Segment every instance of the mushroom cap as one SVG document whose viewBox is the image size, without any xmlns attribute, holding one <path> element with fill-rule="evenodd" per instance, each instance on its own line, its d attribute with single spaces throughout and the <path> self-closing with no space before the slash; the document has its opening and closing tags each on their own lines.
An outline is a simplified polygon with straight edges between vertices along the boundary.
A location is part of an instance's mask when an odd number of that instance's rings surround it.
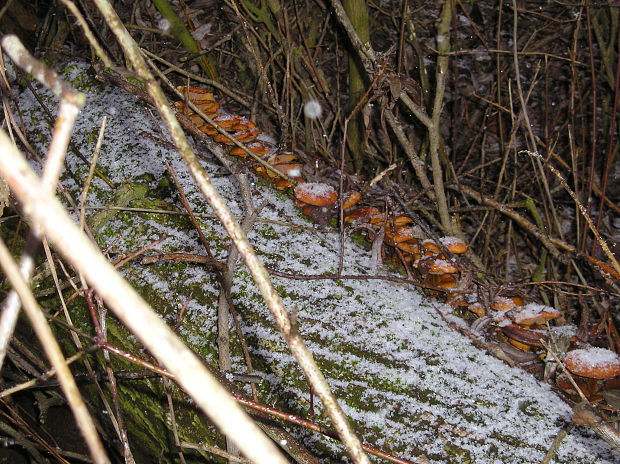
<svg viewBox="0 0 620 464">
<path fill-rule="evenodd" d="M 401 215 L 393 218 L 393 223 L 397 226 L 413 223 L 413 219 L 407 216 Z"/>
<path fill-rule="evenodd" d="M 522 307 L 518 307 L 515 311 L 517 312 L 512 317 L 515 323 L 522 325 L 528 326 L 541 324 L 547 321 L 561 317 L 561 313 L 555 308 L 535 303 L 530 303 Z"/>
<path fill-rule="evenodd" d="M 251 167 L 257 174 L 270 180 L 280 178 L 280 176 L 272 171 L 267 169 L 265 166 L 258 164 L 255 165 Z M 296 205 L 299 206 L 301 205 Z"/>
<path fill-rule="evenodd" d="M 208 115 L 215 114 L 220 107 L 219 103 L 213 100 L 206 100 L 204 101 L 192 101 L 198 108 L 199 110 Z M 176 109 L 180 112 L 189 116 L 189 115 L 196 114 L 184 101 L 178 101 L 174 103 Z"/>
<path fill-rule="evenodd" d="M 289 152 L 281 152 L 276 155 L 272 156 L 267 159 L 267 162 L 273 165 L 285 163 L 290 163 L 298 159 L 298 157 L 295 153 Z"/>
<path fill-rule="evenodd" d="M 208 115 L 210 115 L 215 114 L 220 107 L 219 103 L 215 101 L 207 100 L 209 101 L 205 101 L 196 103 L 197 108 L 204 113 Z"/>
<path fill-rule="evenodd" d="M 407 253 L 415 254 L 419 254 L 420 252 L 420 246 L 418 240 L 414 238 L 411 239 L 406 241 L 402 241 L 397 244 L 397 247 L 401 250 Z"/>
<path fill-rule="evenodd" d="M 441 252 L 441 248 L 432 240 L 430 239 L 426 239 L 422 241 L 421 245 L 425 255 L 433 255 L 438 254 Z"/>
<path fill-rule="evenodd" d="M 361 199 L 361 193 L 357 191 L 347 191 L 343 196 L 342 207 L 343 209 L 347 209 L 357 204 Z"/>
<path fill-rule="evenodd" d="M 247 130 L 243 130 L 233 133 L 236 139 L 241 142 L 250 142 L 254 140 L 261 134 L 261 130 L 257 128 L 251 128 Z"/>
<path fill-rule="evenodd" d="M 238 116 L 226 113 L 222 113 L 217 116 L 213 119 L 219 126 L 225 129 L 229 129 L 238 124 L 240 120 Z"/>
<path fill-rule="evenodd" d="M 223 134 L 218 133 L 213 136 L 213 138 L 216 142 L 221 143 L 227 145 L 234 145 L 234 142 L 227 136 Z"/>
<path fill-rule="evenodd" d="M 511 339 L 528 346 L 542 349 L 546 346 L 540 341 L 547 342 L 549 338 L 547 332 L 548 331 L 536 329 L 525 328 L 515 324 L 509 324 L 501 327 L 502 333 L 509 339 Z"/>
<path fill-rule="evenodd" d="M 275 181 L 274 186 L 277 190 L 284 190 L 293 186 L 294 185 L 285 179 L 280 179 Z M 292 178 L 295 180 L 304 180 L 301 178 Z"/>
<path fill-rule="evenodd" d="M 201 116 L 196 113 L 192 113 L 190 114 L 186 114 L 186 115 L 196 126 L 200 128 L 201 126 L 205 124 L 205 122 Z"/>
<path fill-rule="evenodd" d="M 269 154 L 272 150 L 267 146 L 260 142 L 251 142 L 245 146 L 253 153 L 259 156 Z M 240 156 L 244 157 L 248 155 L 244 150 L 239 147 L 235 147 L 230 150 L 229 154 L 235 156 Z"/>
<path fill-rule="evenodd" d="M 449 274 L 436 275 L 435 286 L 446 289 L 450 289 L 456 287 L 457 281 L 453 274 Z"/>
<path fill-rule="evenodd" d="M 507 298 L 512 299 L 516 306 L 522 306 L 524 305 L 524 301 L 522 297 L 518 296 L 512 296 Z"/>
<path fill-rule="evenodd" d="M 476 302 L 471 304 L 466 308 L 473 313 L 479 317 L 482 317 L 486 315 L 486 311 L 483 305 L 479 302 Z"/>
<path fill-rule="evenodd" d="M 490 307 L 492 309 L 498 311 L 502 311 L 514 308 L 516 305 L 515 301 L 512 298 L 499 296 L 494 299 L 494 300 Z"/>
<path fill-rule="evenodd" d="M 199 125 L 199 130 L 204 133 L 211 136 L 217 134 L 217 130 L 214 125 L 213 127 L 212 125 L 207 123 L 200 126 Z"/>
<path fill-rule="evenodd" d="M 195 103 L 205 101 L 214 101 L 215 99 L 213 93 L 205 89 L 201 88 L 190 87 L 184 86 L 177 86 L 177 90 L 178 90 L 189 100 Z"/>
<path fill-rule="evenodd" d="M 453 274 L 459 272 L 458 266 L 450 261 L 443 259 L 434 259 L 430 266 L 429 265 L 428 272 L 431 274 Z"/>
<path fill-rule="evenodd" d="M 290 177 L 297 178 L 301 177 L 301 170 L 303 165 L 299 163 L 284 163 L 282 164 L 273 165 L 276 169 Z"/>
<path fill-rule="evenodd" d="M 294 190 L 294 194 L 296 199 L 305 203 L 316 206 L 327 206 L 335 203 L 338 198 L 338 195 L 333 187 L 324 183 L 299 183 Z"/>
<path fill-rule="evenodd" d="M 439 239 L 442 244 L 450 251 L 455 254 L 460 254 L 464 253 L 468 250 L 468 246 L 466 245 L 464 241 L 459 238 L 450 236 L 446 236 Z"/>
<path fill-rule="evenodd" d="M 273 149 L 261 142 L 252 142 L 248 144 L 247 145 L 248 149 L 254 153 L 258 155 L 267 155 L 271 153 Z"/>
<path fill-rule="evenodd" d="M 451 274 L 458 273 L 459 269 L 457 265 L 449 260 L 443 259 L 438 258 L 433 256 L 428 256 L 430 257 L 425 257 L 418 260 L 415 265 L 421 274 L 433 274 L 437 275 L 442 274 Z"/>
<path fill-rule="evenodd" d="M 362 206 L 354 209 L 347 214 L 344 219 L 344 223 L 350 223 L 361 219 L 370 218 L 382 215 L 381 211 L 374 207 L 368 206 Z"/>
<path fill-rule="evenodd" d="M 508 337 L 506 340 L 508 343 L 517 349 L 521 351 L 528 352 L 532 350 L 532 347 L 529 345 L 514 339 Z"/>
<path fill-rule="evenodd" d="M 386 227 L 385 236 L 389 244 L 394 245 L 405 241 L 409 241 L 417 238 L 415 235 L 415 230 L 409 226 L 404 225 L 402 226 L 397 226 L 392 230 L 391 226 Z"/>
<path fill-rule="evenodd" d="M 586 398 L 591 398 L 600 388 L 596 379 L 592 379 L 583 377 L 576 376 L 572 378 Z M 565 373 L 560 373 L 555 380 L 555 384 L 566 393 L 572 396 L 577 396 L 578 394 L 573 384 Z"/>
<path fill-rule="evenodd" d="M 243 117 L 241 117 L 237 123 L 231 127 L 232 130 L 239 131 L 243 131 L 252 129 L 256 127 L 256 124 L 252 121 L 247 118 Z"/>
<path fill-rule="evenodd" d="M 608 379 L 620 375 L 620 357 L 614 352 L 605 348 L 589 347 L 591 348 L 573 350 L 568 353 L 564 361 L 566 366 L 571 373 L 584 377 L 598 379 Z"/>
</svg>

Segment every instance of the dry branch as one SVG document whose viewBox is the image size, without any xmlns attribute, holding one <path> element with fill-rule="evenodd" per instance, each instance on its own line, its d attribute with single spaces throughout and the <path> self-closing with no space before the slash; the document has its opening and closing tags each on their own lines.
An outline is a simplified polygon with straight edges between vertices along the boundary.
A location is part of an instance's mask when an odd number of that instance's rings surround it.
<svg viewBox="0 0 620 464">
<path fill-rule="evenodd" d="M 120 19 L 107 0 L 94 0 L 138 75 L 144 80 L 150 95 L 153 99 L 180 153 L 197 185 L 218 216 L 240 253 L 291 350 L 323 404 L 339 435 L 356 463 L 368 464 L 368 459 L 362 448 L 360 440 L 355 434 L 327 382 L 300 336 L 293 328 L 282 301 L 270 280 L 267 272 L 249 243 L 245 234 L 198 162 L 178 122 L 175 118 L 160 87 L 154 79 L 145 62 L 136 43 L 124 27 Z M 253 453 L 260 449 L 259 456 L 268 449 L 274 450 L 256 437 L 256 441 L 261 445 L 248 450 L 248 443 L 236 443 L 249 456 L 248 451 Z M 222 428 L 228 436 L 233 432 L 243 434 L 228 428 Z M 228 425 L 220 422 L 220 426 Z"/>
<path fill-rule="evenodd" d="M 175 377 L 180 385 L 191 395 L 199 406 L 224 433 L 234 438 L 244 454 L 257 462 L 286 462 L 271 441 L 267 439 L 224 389 L 206 370 L 202 363 L 174 334 L 149 306 L 121 276 L 73 222 L 58 200 L 49 194 L 2 130 L 0 136 L 0 172 L 6 179 L 13 193 L 20 201 L 35 226 L 39 227 L 58 251 L 80 272 L 121 320 Z"/>
</svg>

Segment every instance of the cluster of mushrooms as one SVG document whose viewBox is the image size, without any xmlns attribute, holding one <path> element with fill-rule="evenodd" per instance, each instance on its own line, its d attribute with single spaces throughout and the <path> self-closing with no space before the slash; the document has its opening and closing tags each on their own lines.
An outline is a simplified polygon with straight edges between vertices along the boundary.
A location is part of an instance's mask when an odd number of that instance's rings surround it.
<svg viewBox="0 0 620 464">
<path fill-rule="evenodd" d="M 230 133 L 236 139 L 246 145 L 247 149 L 296 182 L 305 180 L 301 177 L 302 165 L 299 161 L 297 155 L 291 152 L 279 152 L 268 142 L 256 139 L 263 133 L 256 125 L 256 123 L 247 118 L 222 111 L 220 104 L 215 99 L 213 93 L 209 92 L 204 89 L 179 86 L 178 90 L 182 92 L 188 101 L 194 104 L 202 112 L 213 119 L 216 124 Z M 212 137 L 214 141 L 232 147 L 229 151 L 229 155 L 243 158 L 249 157 L 247 151 L 235 145 L 231 139 L 223 134 L 219 133 L 216 127 L 206 122 L 183 101 L 179 101 L 175 103 L 177 111 L 185 115 L 204 133 Z M 291 182 L 260 164 L 256 164 L 252 166 L 256 173 L 272 182 L 277 189 L 282 190 L 294 186 Z"/>
<path fill-rule="evenodd" d="M 343 193 L 342 200 L 330 184 L 315 182 L 306 182 L 301 173 L 303 165 L 296 154 L 291 152 L 278 152 L 274 146 L 260 138 L 262 131 L 248 118 L 224 112 L 212 93 L 204 89 L 180 86 L 179 91 L 217 124 L 246 145 L 247 149 L 286 176 L 286 178 L 258 163 L 252 165 L 253 170 L 280 190 L 294 187 L 295 203 L 306 216 L 324 226 L 342 210 L 344 224 L 363 229 L 369 241 L 382 240 L 382 245 L 388 245 L 404 263 L 413 267 L 424 285 L 448 291 L 466 292 L 468 288 L 459 288 L 459 277 L 461 270 L 457 255 L 468 252 L 468 246 L 458 237 L 442 237 L 438 242 L 420 238 L 421 233 L 413 226 L 414 221 L 408 216 L 390 217 L 375 207 L 359 205 L 363 195 L 356 191 Z M 498 297 L 486 308 L 474 293 L 465 298 L 459 297 L 454 300 L 479 318 L 488 317 L 494 322 L 498 339 L 520 351 L 537 353 L 542 360 L 549 355 L 545 351 L 548 340 L 548 322 L 561 317 L 561 313 L 552 307 L 531 303 L 526 305 L 521 297 Z M 620 357 L 612 351 L 588 346 L 582 347 L 574 337 L 564 360 L 564 366 L 573 374 L 574 384 L 563 372 L 556 376 L 556 385 L 572 395 L 576 384 L 588 398 L 594 398 L 604 381 L 620 376 Z M 246 158 L 249 154 L 189 108 L 186 102 L 175 102 L 177 111 L 190 118 L 199 129 L 219 143 L 230 146 L 229 155 Z"/>
</svg>

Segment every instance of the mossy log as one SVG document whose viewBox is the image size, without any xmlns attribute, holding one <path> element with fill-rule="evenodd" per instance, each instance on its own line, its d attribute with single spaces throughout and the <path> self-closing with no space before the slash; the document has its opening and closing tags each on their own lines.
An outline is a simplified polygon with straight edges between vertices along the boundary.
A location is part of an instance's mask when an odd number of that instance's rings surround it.
<svg viewBox="0 0 620 464">
<path fill-rule="evenodd" d="M 347 239 L 344 248 L 345 274 L 364 276 L 356 279 L 297 279 L 272 277 L 289 310 L 295 313 L 296 323 L 364 443 L 408 459 L 439 463 L 540 463 L 559 431 L 570 424 L 571 408 L 546 386 L 521 370 L 514 369 L 472 346 L 468 340 L 445 325 L 437 313 L 446 309 L 409 286 L 372 277 L 369 252 Z M 193 184 L 178 155 L 154 138 L 163 136 L 145 107 L 124 91 L 103 87 L 94 80 L 87 64 L 65 65 L 64 74 L 88 99 L 72 140 L 83 155 L 90 156 L 102 116 L 110 118 L 98 166 L 119 188 L 115 191 L 95 177 L 88 199 L 88 207 L 136 207 L 142 210 L 87 210 L 100 246 L 113 254 L 130 253 L 160 239 L 156 252 L 205 253 L 169 181 L 163 161 L 171 163 L 207 236 L 216 259 L 226 261 L 230 240 Z M 164 261 L 145 266 L 136 258 L 120 270 L 156 310 L 209 365 L 216 366 L 218 284 L 212 269 L 204 265 Z M 268 202 L 248 236 L 268 268 L 297 276 L 318 276 L 337 272 L 340 236 L 332 229 L 319 230 L 304 220 L 287 195 L 259 183 L 253 185 L 254 203 Z M 258 388 L 261 402 L 307 418 L 311 400 L 308 385 L 287 348 L 245 267 L 238 265 L 231 296 L 238 310 L 257 374 L 264 379 Z M 160 379 L 151 379 L 120 381 L 120 398 L 132 448 L 138 462 L 177 462 L 166 393 Z M 588 430 L 575 426 L 559 445 L 554 463 L 610 463 L 620 461 L 620 457 Z M 180 390 L 172 389 L 179 438 L 186 442 L 224 445 L 224 440 Z M 200 147 L 195 148 L 205 156 L 204 166 L 236 215 L 244 217 L 243 204 L 235 180 Z M 20 103 L 33 139 L 45 151 L 51 127 L 29 91 L 22 93 Z M 333 440 L 287 425 L 288 429 L 325 462 L 341 460 L 347 453 Z M 110 316 L 107 324 L 109 342 L 146 359 L 150 359 L 130 333 Z M 84 179 L 89 167 L 69 152 L 63 183 L 75 198 L 80 196 L 76 179 Z M 72 301 L 70 310 L 78 329 L 92 333 L 85 305 Z M 232 342 L 234 371 L 246 372 L 239 344 Z M 220 462 L 215 458 L 185 450 L 189 462 Z M 111 357 L 114 370 L 140 368 L 122 358 Z M 318 421 L 328 426 L 321 405 L 314 405 Z M 84 393 L 96 404 L 95 390 L 84 386 Z M 74 349 L 58 329 L 68 354 Z M 56 309 L 57 302 L 50 297 L 45 304 Z M 130 197 L 116 193 L 130 187 Z M 182 307 L 186 308 L 180 325 L 178 320 Z M 56 103 L 45 93 L 50 108 Z M 381 275 L 395 275 L 382 267 Z M 101 366 L 101 355 L 92 358 Z"/>
</svg>

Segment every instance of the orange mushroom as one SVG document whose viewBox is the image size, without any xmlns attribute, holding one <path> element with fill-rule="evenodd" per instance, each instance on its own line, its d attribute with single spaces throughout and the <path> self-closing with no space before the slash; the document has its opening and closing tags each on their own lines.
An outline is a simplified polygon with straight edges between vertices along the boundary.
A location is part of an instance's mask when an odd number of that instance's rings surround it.
<svg viewBox="0 0 620 464">
<path fill-rule="evenodd" d="M 234 142 L 227 136 L 223 134 L 218 134 L 213 135 L 213 138 L 216 142 L 221 143 L 227 145 L 234 145 Z"/>
<path fill-rule="evenodd" d="M 490 306 L 491 309 L 498 311 L 503 311 L 514 308 L 516 305 L 513 299 L 506 297 L 499 296 L 494 299 L 494 302 Z"/>
<path fill-rule="evenodd" d="M 596 379 L 594 379 L 576 376 L 573 380 L 579 389 L 583 393 L 586 398 L 590 398 L 598 392 L 600 387 Z M 578 393 L 566 374 L 562 373 L 556 377 L 555 381 L 556 385 L 566 393 L 574 397 L 578 397 Z"/>
<path fill-rule="evenodd" d="M 213 119 L 219 126 L 225 129 L 232 129 L 232 127 L 236 125 L 240 122 L 241 118 L 237 116 L 230 114 L 226 113 L 222 113 L 217 116 Z"/>
<path fill-rule="evenodd" d="M 295 153 L 289 152 L 281 152 L 276 155 L 272 156 L 267 159 L 267 162 L 273 165 L 285 163 L 290 163 L 298 159 L 298 157 Z"/>
<path fill-rule="evenodd" d="M 420 252 L 420 246 L 418 240 L 414 238 L 411 239 L 406 241 L 402 241 L 398 243 L 397 242 L 397 247 L 402 251 L 412 254 L 419 254 Z"/>
<path fill-rule="evenodd" d="M 216 127 L 211 125 L 207 123 L 200 126 L 199 125 L 199 130 L 204 133 L 210 136 L 214 136 L 214 135 L 218 134 Z"/>
<path fill-rule="evenodd" d="M 250 142 L 256 139 L 261 133 L 260 129 L 256 128 L 250 128 L 249 130 L 245 130 L 239 131 L 234 133 L 234 136 L 238 141 L 243 142 Z"/>
<path fill-rule="evenodd" d="M 508 337 L 506 340 L 508 343 L 517 349 L 521 351 L 527 352 L 532 351 L 532 347 L 530 345 Z"/>
<path fill-rule="evenodd" d="M 198 108 L 199 110 L 208 115 L 215 114 L 220 107 L 219 103 L 213 100 L 207 100 L 205 101 L 192 101 Z M 177 111 L 181 112 L 187 115 L 196 114 L 185 102 L 181 101 L 174 102 Z"/>
<path fill-rule="evenodd" d="M 336 202 L 338 198 L 336 191 L 332 186 L 324 183 L 300 183 L 295 187 L 294 192 L 295 197 L 298 201 L 315 206 L 329 206 Z"/>
<path fill-rule="evenodd" d="M 280 178 L 280 176 L 275 172 L 269 169 L 262 165 L 255 165 L 252 169 L 259 175 L 271 180 Z M 296 206 L 300 206 L 302 205 L 298 205 Z"/>
<path fill-rule="evenodd" d="M 252 142 L 247 144 L 247 148 L 256 155 L 261 156 L 269 154 L 272 150 L 267 146 L 260 142 Z M 229 154 L 235 156 L 239 156 L 244 157 L 248 155 L 244 150 L 239 147 L 235 147 L 230 150 Z"/>
<path fill-rule="evenodd" d="M 620 375 L 620 357 L 614 352 L 608 349 L 593 347 L 588 348 L 572 350 L 566 356 L 564 361 L 567 368 L 571 373 L 584 377 L 595 379 L 609 379 Z"/>
<path fill-rule="evenodd" d="M 447 289 L 451 289 L 456 287 L 457 283 L 457 279 L 452 274 L 448 274 L 434 275 L 430 275 L 434 278 L 431 280 L 436 287 Z"/>
<path fill-rule="evenodd" d="M 386 227 L 385 236 L 386 240 L 388 244 L 393 245 L 397 244 L 401 242 L 408 241 L 416 238 L 415 233 L 415 229 L 409 226 L 403 225 L 405 226 L 396 226 L 393 230 L 391 226 Z"/>
<path fill-rule="evenodd" d="M 210 115 L 215 114 L 220 107 L 219 103 L 215 101 L 207 101 L 203 102 L 197 102 L 196 105 L 199 110 L 208 115 Z"/>
<path fill-rule="evenodd" d="M 486 315 L 486 311 L 483 305 L 479 302 L 476 302 L 471 304 L 466 308 L 473 313 L 479 317 L 482 317 Z"/>
<path fill-rule="evenodd" d="M 432 240 L 428 239 L 422 241 L 421 245 L 425 255 L 429 256 L 432 255 L 436 255 L 440 253 L 441 251 L 440 247 Z"/>
<path fill-rule="evenodd" d="M 394 217 L 393 222 L 396 226 L 403 225 L 413 223 L 413 219 L 407 216 L 406 216 L 400 215 L 402 216 L 398 216 Z"/>
<path fill-rule="evenodd" d="M 445 259 L 441 259 L 433 256 L 429 256 L 419 259 L 415 264 L 415 266 L 422 275 L 433 274 L 451 274 L 458 273 L 459 269 L 456 264 L 450 261 Z"/>
<path fill-rule="evenodd" d="M 205 89 L 192 87 L 182 86 L 178 86 L 177 89 L 184 95 L 186 99 L 195 103 L 205 101 L 215 101 L 214 95 L 210 92 Z"/>
<path fill-rule="evenodd" d="M 343 194 L 342 206 L 344 210 L 350 208 L 358 203 L 361 199 L 361 193 L 356 191 L 350 191 Z"/>
<path fill-rule="evenodd" d="M 508 324 L 501 327 L 502 333 L 507 337 L 509 342 L 512 340 L 528 347 L 532 348 L 543 349 L 544 345 L 541 340 L 545 342 L 549 339 L 546 331 L 521 327 L 521 326 L 514 324 Z M 512 343 L 515 347 L 520 348 L 516 344 Z M 523 350 L 528 352 L 529 350 Z"/>
<path fill-rule="evenodd" d="M 526 326 L 532 326 L 541 325 L 546 322 L 561 317 L 561 313 L 554 308 L 536 303 L 530 303 L 522 307 L 518 307 L 512 317 L 515 323 Z"/>
<path fill-rule="evenodd" d="M 461 254 L 467 252 L 468 248 L 464 241 L 456 237 L 446 236 L 439 239 L 442 244 L 451 252 L 455 254 Z"/>
<path fill-rule="evenodd" d="M 368 221 L 372 218 L 382 215 L 381 211 L 374 207 L 366 206 L 362 206 L 354 209 L 349 212 L 344 218 L 345 224 L 351 223 L 355 221 L 360 221 L 364 220 Z"/>
<path fill-rule="evenodd" d="M 276 189 L 279 190 L 284 190 L 288 188 L 293 187 L 293 184 L 285 179 L 279 179 L 273 184 Z"/>
<path fill-rule="evenodd" d="M 201 116 L 196 113 L 192 113 L 190 114 L 186 114 L 186 115 L 195 125 L 199 127 L 205 123 L 204 119 Z"/>
<path fill-rule="evenodd" d="M 247 118 L 243 117 L 241 117 L 236 124 L 231 127 L 231 130 L 238 131 L 243 131 L 252 129 L 256 128 L 256 124 L 252 121 Z"/>
<path fill-rule="evenodd" d="M 301 176 L 301 170 L 303 165 L 299 163 L 286 163 L 274 165 L 275 168 L 284 174 L 290 177 L 299 179 Z"/>
</svg>

